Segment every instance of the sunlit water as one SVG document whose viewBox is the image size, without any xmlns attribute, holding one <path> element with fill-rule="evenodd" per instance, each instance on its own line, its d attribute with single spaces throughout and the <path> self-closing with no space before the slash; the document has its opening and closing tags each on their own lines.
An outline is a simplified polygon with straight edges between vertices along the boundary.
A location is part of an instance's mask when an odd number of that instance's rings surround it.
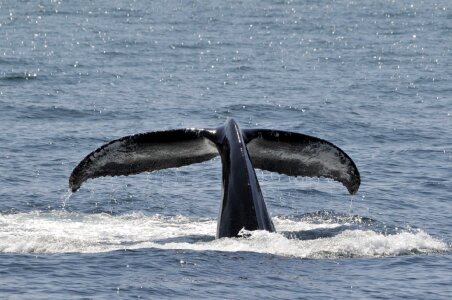
<svg viewBox="0 0 452 300">
<path fill-rule="evenodd" d="M 157 1 L 95 1 L 84 3 L 69 1 L 0 1 L 0 298 L 110 298 L 271 298 L 451 298 L 451 283 L 452 107 L 452 4 L 448 1 L 243 1 Z M 85 155 L 107 141 L 132 133 L 183 127 L 213 127 L 221 125 L 227 117 L 234 117 L 242 127 L 275 128 L 314 135 L 337 144 L 353 158 L 363 178 L 359 193 L 352 198 L 341 184 L 321 178 L 294 178 L 258 170 L 257 174 L 277 232 L 243 232 L 243 237 L 215 239 L 217 215 L 221 196 L 221 163 L 218 159 L 186 167 L 127 177 L 91 179 L 75 194 L 67 193 L 69 173 Z"/>
</svg>

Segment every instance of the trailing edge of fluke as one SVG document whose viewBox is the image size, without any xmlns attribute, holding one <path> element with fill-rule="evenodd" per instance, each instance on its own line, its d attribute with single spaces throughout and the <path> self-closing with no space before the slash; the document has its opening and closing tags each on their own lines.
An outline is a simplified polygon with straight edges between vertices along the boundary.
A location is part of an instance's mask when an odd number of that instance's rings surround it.
<svg viewBox="0 0 452 300">
<path fill-rule="evenodd" d="M 356 194 L 360 184 L 360 177 L 358 169 L 350 157 L 338 147 L 327 141 L 314 137 L 292 132 L 264 129 L 241 129 L 233 119 L 229 118 L 222 127 L 207 129 L 181 129 L 143 133 L 124 137 L 105 144 L 85 157 L 75 168 L 69 178 L 70 189 L 74 192 L 78 190 L 83 182 L 90 178 L 137 174 L 143 172 L 150 172 L 167 168 L 173 168 L 206 161 L 220 155 L 222 163 L 223 177 L 223 191 L 221 207 L 218 218 L 217 238 L 239 236 L 240 229 L 276 231 L 269 215 L 255 172 L 254 168 L 276 172 L 293 176 L 325 177 L 341 182 L 348 190 L 350 194 Z"/>
</svg>

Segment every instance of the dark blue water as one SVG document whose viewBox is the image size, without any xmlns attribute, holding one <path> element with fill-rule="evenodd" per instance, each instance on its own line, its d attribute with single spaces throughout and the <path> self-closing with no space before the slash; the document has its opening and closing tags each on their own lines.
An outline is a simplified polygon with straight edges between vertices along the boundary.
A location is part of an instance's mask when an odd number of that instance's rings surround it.
<svg viewBox="0 0 452 300">
<path fill-rule="evenodd" d="M 392 298 L 451 298 L 452 258 L 451 254 L 452 228 L 452 5 L 450 1 L 156 1 L 0 1 L 0 298 L 9 298 L 209 298 Z M 216 220 L 221 194 L 221 162 L 217 159 L 196 165 L 133 176 L 90 180 L 72 197 L 67 191 L 69 173 L 86 154 L 108 141 L 128 134 L 173 128 L 220 126 L 228 116 L 236 119 L 243 128 L 274 128 L 314 135 L 337 144 L 352 157 L 361 172 L 362 184 L 357 195 L 351 198 L 341 184 L 318 178 L 294 178 L 258 170 L 257 174 L 278 233 L 254 232 L 248 238 L 215 240 Z"/>
</svg>

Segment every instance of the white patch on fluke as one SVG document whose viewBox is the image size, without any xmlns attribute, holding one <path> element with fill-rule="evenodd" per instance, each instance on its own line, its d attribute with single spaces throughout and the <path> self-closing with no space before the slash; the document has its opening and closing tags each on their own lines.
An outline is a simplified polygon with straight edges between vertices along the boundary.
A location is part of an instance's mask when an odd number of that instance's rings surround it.
<svg viewBox="0 0 452 300">
<path fill-rule="evenodd" d="M 163 249 L 181 249 L 201 251 L 226 251 L 230 252 L 245 251 L 303 258 L 373 257 L 405 255 L 406 254 L 448 251 L 449 247 L 445 242 L 436 239 L 421 230 L 414 232 L 402 231 L 396 234 L 387 235 L 370 230 L 349 229 L 334 236 L 307 240 L 290 239 L 280 233 L 271 233 L 264 231 L 247 232 L 248 238 L 230 238 L 214 239 L 216 227 L 216 219 L 192 219 L 180 216 L 178 217 L 148 216 L 138 213 L 116 216 L 105 214 L 79 214 L 60 211 L 61 212 L 43 213 L 36 212 L 12 214 L 0 214 L 0 252 L 27 253 L 60 253 L 71 252 L 90 253 L 105 252 L 126 249 L 154 248 Z M 345 225 L 328 222 L 322 224 L 274 218 L 275 228 L 280 231 L 306 231 L 316 229 L 330 229 Z"/>
</svg>

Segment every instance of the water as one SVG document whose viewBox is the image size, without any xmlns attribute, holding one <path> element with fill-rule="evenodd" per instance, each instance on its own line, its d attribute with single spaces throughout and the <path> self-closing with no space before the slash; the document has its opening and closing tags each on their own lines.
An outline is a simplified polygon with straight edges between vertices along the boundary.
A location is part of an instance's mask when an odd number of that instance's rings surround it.
<svg viewBox="0 0 452 300">
<path fill-rule="evenodd" d="M 451 218 L 452 172 L 452 70 L 452 4 L 448 1 L 326 1 L 195 1 L 191 2 L 105 1 L 0 1 L 0 294 L 2 298 L 189 298 L 392 298 L 449 298 L 452 294 Z M 133 133 L 184 127 L 213 127 L 221 125 L 227 117 L 233 117 L 245 128 L 273 128 L 311 134 L 335 143 L 352 157 L 363 176 L 359 193 L 352 199 L 342 185 L 326 179 L 294 178 L 258 170 L 257 174 L 278 233 L 251 232 L 248 238 L 215 240 L 216 220 L 221 193 L 221 162 L 217 159 L 196 165 L 133 176 L 90 180 L 74 196 L 67 193 L 69 173 L 87 153 L 109 140 Z"/>
</svg>

